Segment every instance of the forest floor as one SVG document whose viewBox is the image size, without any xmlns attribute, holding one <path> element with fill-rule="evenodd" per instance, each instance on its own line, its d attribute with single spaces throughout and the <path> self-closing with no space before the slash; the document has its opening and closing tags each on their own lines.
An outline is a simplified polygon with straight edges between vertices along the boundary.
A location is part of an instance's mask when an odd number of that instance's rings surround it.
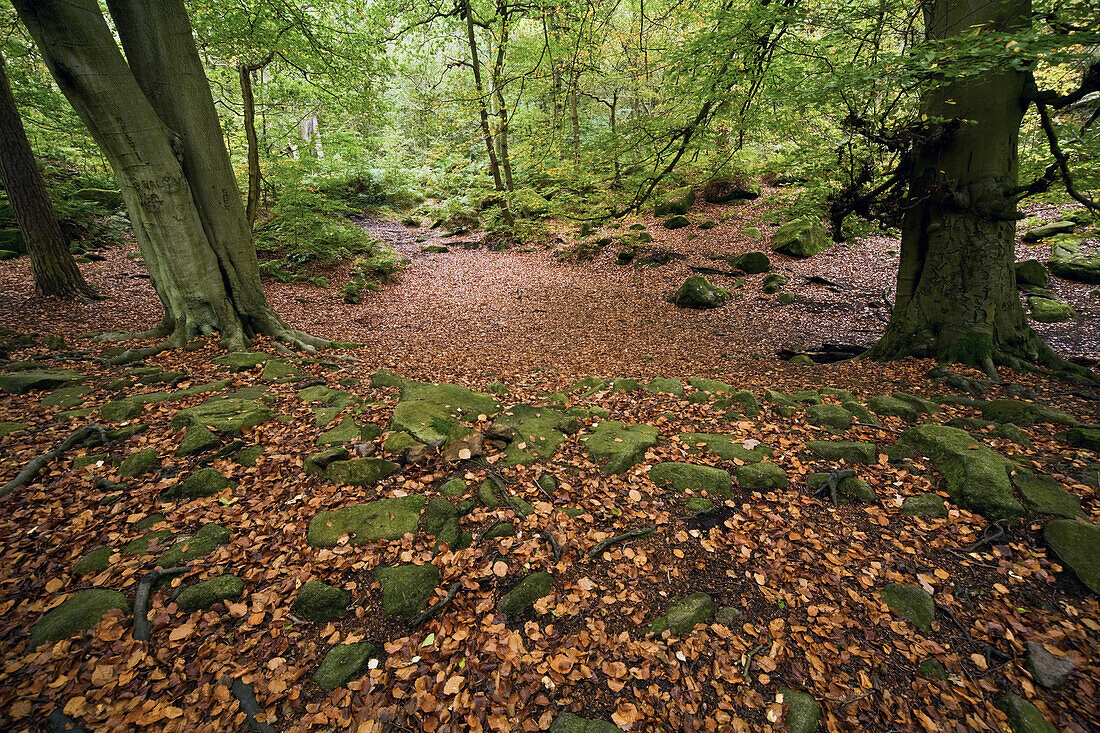
<svg viewBox="0 0 1100 733">
<path fill-rule="evenodd" d="M 750 205 L 693 211 L 720 222 L 715 229 L 654 233 L 659 245 L 692 254 L 661 269 L 615 266 L 613 250 L 582 264 L 561 263 L 548 252 L 420 251 L 456 239 L 373 219 L 365 224 L 411 257 L 400 282 L 351 306 L 316 285 L 269 285 L 271 299 L 293 325 L 366 347 L 287 356 L 261 341 L 251 355 L 227 355 L 209 342 L 120 368 L 103 362 L 105 345 L 77 337 L 84 330 L 154 326 L 159 306 L 139 263 L 116 251 L 85 269 L 108 301 L 46 307 L 28 291 L 23 264 L 0 263 L 0 320 L 9 330 L 66 336 L 67 345 L 9 341 L 10 359 L 0 369 L 0 486 L 89 421 L 106 428 L 49 461 L 41 472 L 0 499 L 0 728 L 51 731 L 65 718 L 102 731 L 131 730 L 565 730 L 569 712 L 631 730 L 807 731 L 816 708 L 829 731 L 1000 731 L 1030 709 L 1066 732 L 1100 729 L 1100 618 L 1094 557 L 1057 556 L 1050 536 L 1060 516 L 1100 522 L 1100 465 L 1094 430 L 1066 433 L 1067 424 L 1100 422 L 1100 392 L 1039 376 L 1008 373 L 994 386 L 969 369 L 934 379 L 930 362 L 790 364 L 773 356 L 783 345 L 872 341 L 882 323 L 881 292 L 897 262 L 885 237 L 799 262 L 776 257 L 779 270 L 841 282 L 838 292 L 791 277 L 795 303 L 782 307 L 751 278 L 729 306 L 708 312 L 680 311 L 662 300 L 694 266 L 725 267 L 694 251 L 734 254 L 761 246 L 741 233 Z M 1078 321 L 1039 328 L 1064 354 L 1096 358 L 1099 310 L 1080 286 L 1056 281 L 1053 290 L 1080 312 Z M 150 640 L 136 640 L 134 607 L 148 572 L 167 565 L 186 568 L 149 594 Z M 1018 508 L 1002 519 L 966 487 L 988 483 Z M 937 450 L 945 422 L 966 429 L 961 446 Z M 336 683 L 327 693 L 313 676 L 333 648 L 345 658 L 320 677 Z M 664 633 L 650 625 L 684 598 Z M 597 544 L 632 530 L 647 531 L 598 549 Z M 887 603 L 895 583 L 909 603 Z"/>
</svg>

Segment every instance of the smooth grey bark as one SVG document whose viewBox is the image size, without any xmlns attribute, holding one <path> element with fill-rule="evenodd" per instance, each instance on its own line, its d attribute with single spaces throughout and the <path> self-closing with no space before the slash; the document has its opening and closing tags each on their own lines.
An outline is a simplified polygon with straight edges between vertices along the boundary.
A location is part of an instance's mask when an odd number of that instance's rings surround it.
<svg viewBox="0 0 1100 733">
<path fill-rule="evenodd" d="M 1028 101 L 1025 94 L 1026 72 L 1007 69 L 945 83 L 926 91 L 921 97 L 920 111 L 929 118 L 950 120 L 914 151 L 914 163 L 909 182 L 909 207 L 904 217 L 896 300 L 886 332 L 867 356 L 878 358 L 896 358 L 911 355 L 972 364 L 993 372 L 995 362 L 1016 365 L 1021 361 L 1051 363 L 1057 358 L 1029 326 L 1016 290 L 1013 272 L 1019 129 Z M 1030 23 L 1030 1 L 940 0 L 924 8 L 928 38 L 942 40 L 978 27 L 1001 32 L 1025 29 Z"/>
<path fill-rule="evenodd" d="M 208 84 L 200 62 L 182 0 L 114 0 L 108 4 L 130 63 L 123 57 L 95 0 L 16 0 L 16 10 L 35 39 L 56 82 L 86 125 L 115 172 L 152 282 L 165 308 L 165 319 L 154 333 L 168 337 L 164 345 L 178 345 L 193 337 L 218 332 L 227 346 L 239 349 L 254 335 L 268 335 L 306 348 L 325 343 L 287 327 L 267 304 L 244 208 L 226 152 Z"/>
<path fill-rule="evenodd" d="M 4 60 L 0 56 L 0 173 L 19 228 L 26 244 L 36 291 L 42 295 L 70 298 L 79 294 L 91 299 L 98 299 L 98 293 L 87 284 L 70 251 L 67 240 L 63 235 L 16 106 L 7 76 Z"/>
</svg>

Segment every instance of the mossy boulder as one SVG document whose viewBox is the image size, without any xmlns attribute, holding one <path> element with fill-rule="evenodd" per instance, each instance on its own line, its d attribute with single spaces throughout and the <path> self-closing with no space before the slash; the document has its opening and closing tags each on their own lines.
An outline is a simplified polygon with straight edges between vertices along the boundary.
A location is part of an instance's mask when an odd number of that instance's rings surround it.
<svg viewBox="0 0 1100 733">
<path fill-rule="evenodd" d="M 202 426 L 221 434 L 237 436 L 245 430 L 261 424 L 273 418 L 275 413 L 269 408 L 254 401 L 235 398 L 214 398 L 194 407 L 181 410 L 172 418 L 171 425 L 174 430 L 195 426 Z"/>
<path fill-rule="evenodd" d="M 94 628 L 108 611 L 116 609 L 129 613 L 129 603 L 123 594 L 114 590 L 102 588 L 89 588 L 78 592 L 42 616 L 30 630 L 28 649 L 34 649 L 45 643 L 68 638 L 83 630 Z"/>
<path fill-rule="evenodd" d="M 818 219 L 811 217 L 803 217 L 789 222 L 783 225 L 773 234 L 771 242 L 771 251 L 797 258 L 807 258 L 825 251 L 833 244 L 828 232 Z"/>
<path fill-rule="evenodd" d="M 121 555 L 143 555 L 148 554 L 151 547 L 156 546 L 160 547 L 160 541 L 171 536 L 173 531 L 166 529 L 161 529 L 146 533 L 126 543 L 121 549 Z"/>
<path fill-rule="evenodd" d="M 654 216 L 661 217 L 672 215 L 682 215 L 687 213 L 693 205 L 696 197 L 694 191 L 691 187 L 681 187 L 659 197 L 654 206 Z"/>
<path fill-rule="evenodd" d="M 760 443 L 749 448 L 729 435 L 713 433 L 683 433 L 678 436 L 680 440 L 688 446 L 690 450 L 700 452 L 709 452 L 724 460 L 733 461 L 740 461 L 744 463 L 757 463 L 771 456 L 773 452 L 772 446 Z"/>
<path fill-rule="evenodd" d="M 1077 317 L 1077 313 L 1069 304 L 1053 298 L 1030 296 L 1027 301 L 1032 320 L 1043 323 L 1059 323 L 1072 320 Z"/>
<path fill-rule="evenodd" d="M 896 614 L 902 618 L 909 621 L 924 632 L 929 632 L 935 615 L 935 605 L 931 595 L 918 586 L 903 584 L 891 584 L 881 589 L 879 595 L 883 602 Z"/>
<path fill-rule="evenodd" d="M 781 273 L 772 272 L 765 275 L 761 282 L 761 288 L 763 293 L 768 294 L 772 294 L 777 292 L 789 282 L 789 277 Z"/>
<path fill-rule="evenodd" d="M 375 572 L 375 577 L 381 586 L 383 611 L 389 615 L 409 618 L 414 617 L 422 610 L 439 582 L 439 568 L 432 564 L 421 565 L 408 564 L 391 567 L 379 567 Z"/>
<path fill-rule="evenodd" d="M 947 492 L 955 503 L 995 518 L 1015 517 L 1024 514 L 1024 508 L 1015 496 L 1009 474 L 1016 468 L 1009 460 L 976 440 L 966 431 L 941 425 L 926 424 L 908 429 L 899 439 L 899 443 L 916 447 L 931 460 L 945 480 Z"/>
<path fill-rule="evenodd" d="M 1100 452 L 1100 429 L 1092 428 L 1075 428 L 1065 432 L 1063 436 L 1071 446 Z"/>
<path fill-rule="evenodd" d="M 59 369 L 43 370 L 32 369 L 15 372 L 0 373 L 0 391 L 12 394 L 25 394 L 34 390 L 55 389 L 62 386 L 75 384 L 84 381 L 84 376 L 77 372 Z"/>
<path fill-rule="evenodd" d="M 706 491 L 709 495 L 729 497 L 733 496 L 732 479 L 729 473 L 722 469 L 709 466 L 674 462 L 665 462 L 654 465 L 649 472 L 649 477 L 657 486 L 670 487 L 681 493 L 686 491 L 701 492 Z"/>
<path fill-rule="evenodd" d="M 206 610 L 218 602 L 234 601 L 239 599 L 243 593 L 244 583 L 240 578 L 231 574 L 224 574 L 212 579 L 191 585 L 181 590 L 175 601 L 180 611 L 187 613 L 198 610 Z"/>
<path fill-rule="evenodd" d="M 1072 416 L 1059 410 L 1034 403 L 1013 399 L 997 399 L 986 402 L 981 405 L 982 416 L 987 420 L 997 423 L 1009 423 L 1019 426 L 1028 426 L 1041 423 L 1076 425 L 1078 421 Z"/>
<path fill-rule="evenodd" d="M 724 204 L 740 200 L 749 200 L 759 198 L 761 191 L 760 183 L 752 179 L 743 177 L 714 179 L 706 184 L 703 191 L 703 198 L 709 203 Z"/>
<path fill-rule="evenodd" d="M 123 460 L 119 468 L 119 475 L 125 478 L 141 476 L 150 472 L 159 462 L 157 451 L 153 447 L 133 453 Z"/>
<path fill-rule="evenodd" d="M 74 575 L 81 575 L 94 573 L 103 571 L 109 567 L 109 559 L 115 553 L 112 548 L 104 546 L 95 549 L 85 554 L 74 563 L 72 571 Z"/>
<path fill-rule="evenodd" d="M 841 405 L 826 403 L 806 406 L 807 420 L 810 424 L 826 428 L 834 432 L 842 432 L 850 427 L 853 420 L 851 413 Z"/>
<path fill-rule="evenodd" d="M 407 380 L 386 369 L 381 369 L 372 374 L 370 380 L 371 387 L 378 388 L 402 388 Z"/>
<path fill-rule="evenodd" d="M 599 719 L 586 719 L 569 712 L 562 712 L 555 719 L 549 730 L 549 733 L 624 733 L 621 729 L 609 722 Z"/>
<path fill-rule="evenodd" d="M 1024 504 L 1032 514 L 1048 514 L 1072 519 L 1084 515 L 1079 497 L 1063 489 L 1059 483 L 1051 477 L 1032 473 L 1021 469 L 1011 476 L 1012 482 Z"/>
<path fill-rule="evenodd" d="M 340 460 L 329 463 L 325 468 L 324 475 L 326 480 L 338 484 L 358 486 L 370 486 L 400 470 L 399 464 L 379 458 L 356 458 L 348 460 Z"/>
<path fill-rule="evenodd" d="M 66 409 L 70 409 L 75 407 L 84 403 L 87 396 L 92 390 L 85 386 L 75 386 L 73 387 L 65 387 L 59 388 L 42 398 L 40 404 L 43 406 L 54 406 Z"/>
<path fill-rule="evenodd" d="M 236 486 L 236 482 L 228 478 L 212 467 L 207 467 L 199 470 L 192 474 L 188 478 L 165 489 L 159 496 L 164 501 L 193 499 L 213 496 L 228 488 Z"/>
<path fill-rule="evenodd" d="M 915 407 L 907 402 L 892 396 L 880 395 L 868 398 L 867 405 L 870 410 L 878 415 L 895 416 L 913 423 L 919 419 L 920 413 Z"/>
<path fill-rule="evenodd" d="M 650 633 L 661 634 L 667 630 L 675 635 L 682 635 L 688 633 L 698 624 L 707 622 L 716 614 L 717 607 L 712 598 L 706 592 L 696 592 L 673 603 L 668 609 L 665 614 L 655 619 L 650 625 L 648 629 Z"/>
<path fill-rule="evenodd" d="M 689 277 L 686 280 L 671 298 L 670 302 L 681 308 L 702 309 L 710 309 L 723 306 L 731 299 L 731 292 L 727 289 L 710 283 L 704 276 L 696 274 Z"/>
<path fill-rule="evenodd" d="M 375 654 L 375 647 L 367 641 L 355 642 L 357 643 L 340 644 L 333 646 L 327 653 L 312 678 L 322 690 L 327 693 L 344 686 L 354 678 L 360 675 L 366 670 L 369 661 Z"/>
<path fill-rule="evenodd" d="M 751 490 L 768 490 L 786 487 L 789 482 L 786 474 L 779 465 L 769 462 L 763 461 L 758 463 L 741 466 L 736 469 L 736 476 L 740 487 Z"/>
<path fill-rule="evenodd" d="M 187 456 L 213 449 L 221 444 L 221 438 L 207 427 L 199 425 L 188 428 L 179 446 L 175 452 L 177 456 Z"/>
<path fill-rule="evenodd" d="M 461 386 L 452 384 L 438 384 L 407 381 L 402 385 L 399 401 L 425 401 L 445 407 L 452 415 L 473 419 L 482 414 L 489 416 L 499 411 L 501 405 L 494 397 L 473 391 Z"/>
<path fill-rule="evenodd" d="M 1064 565 L 1070 568 L 1087 588 L 1094 593 L 1100 594 L 1100 527 L 1088 522 L 1069 519 L 1058 519 L 1047 523 L 1043 531 L 1044 539 Z"/>
<path fill-rule="evenodd" d="M 216 549 L 229 543 L 232 537 L 232 531 L 222 526 L 211 523 L 203 526 L 192 536 L 180 539 L 158 557 L 157 564 L 163 567 L 172 567 L 205 557 Z"/>
<path fill-rule="evenodd" d="M 1062 234 L 1071 233 L 1075 230 L 1076 225 L 1073 221 L 1065 220 L 1060 220 L 1040 225 L 1025 231 L 1022 237 L 1023 242 L 1033 243 Z"/>
<path fill-rule="evenodd" d="M 1045 266 L 1037 260 L 1033 259 L 1029 259 L 1015 263 L 1014 270 L 1017 287 L 1040 287 L 1044 288 L 1048 286 L 1050 278 L 1049 272 Z"/>
<path fill-rule="evenodd" d="M 808 449 L 825 460 L 840 461 L 850 464 L 874 464 L 877 459 L 877 448 L 874 443 L 866 442 L 834 441 L 807 441 L 805 445 Z"/>
<path fill-rule="evenodd" d="M 317 439 L 315 444 L 319 446 L 340 445 L 363 439 L 364 435 L 364 428 L 360 427 L 351 416 L 345 416 L 337 426 L 329 429 L 322 433 Z"/>
<path fill-rule="evenodd" d="M 877 495 L 872 487 L 864 481 L 852 476 L 848 476 L 839 480 L 836 485 L 836 492 L 839 497 L 843 497 L 853 502 L 871 503 L 877 501 Z M 806 479 L 808 488 L 816 493 L 824 488 L 832 477 L 832 473 L 820 472 L 808 475 Z"/>
<path fill-rule="evenodd" d="M 450 549 L 456 549 L 461 535 L 460 521 L 458 509 L 451 501 L 441 497 L 433 497 L 427 504 L 421 517 L 421 523 L 424 531 L 428 534 L 436 537 L 438 543 L 445 543 Z"/>
<path fill-rule="evenodd" d="M 553 579 L 549 572 L 539 571 L 528 575 L 510 591 L 502 596 L 497 605 L 497 610 L 507 615 L 517 615 L 523 613 L 536 601 L 552 592 Z"/>
<path fill-rule="evenodd" d="M 396 498 L 387 498 L 327 511 L 318 512 L 309 525 L 307 541 L 311 547 L 336 547 L 341 536 L 347 533 L 353 546 L 380 540 L 397 540 L 405 535 L 417 531 L 421 511 L 425 505 L 425 497 L 414 495 Z"/>
<path fill-rule="evenodd" d="M 351 597 L 349 593 L 339 588 L 315 580 L 306 582 L 300 589 L 293 603 L 293 609 L 295 614 L 306 620 L 317 622 L 324 622 L 335 621 L 345 614 L 351 602 Z"/>
<path fill-rule="evenodd" d="M 787 707 L 785 721 L 790 733 L 813 733 L 818 729 L 821 712 L 820 704 L 808 693 L 794 691 L 785 687 L 781 692 L 783 696 L 783 702 Z"/>
<path fill-rule="evenodd" d="M 600 466 L 605 474 L 619 474 L 624 473 L 644 458 L 646 451 L 656 446 L 659 434 L 657 428 L 643 424 L 629 426 L 621 422 L 607 420 L 602 422 L 589 434 L 580 438 L 593 462 Z"/>
<path fill-rule="evenodd" d="M 732 266 L 748 274 L 758 274 L 768 272 L 771 268 L 771 263 L 770 259 L 766 253 L 759 251 L 750 251 L 740 255 L 731 262 Z"/>
<path fill-rule="evenodd" d="M 467 492 L 469 488 L 466 482 L 462 478 L 456 477 L 447 481 L 439 487 L 440 493 L 445 496 L 454 498 L 464 496 Z"/>
<path fill-rule="evenodd" d="M 685 509 L 692 514 L 698 514 L 712 511 L 716 505 L 711 501 L 704 497 L 690 497 L 685 503 Z"/>
<path fill-rule="evenodd" d="M 1036 706 L 1024 698 L 1009 694 L 996 699 L 995 706 L 1006 714 L 1013 733 L 1059 733 L 1058 729 L 1044 718 L 1042 714 Z"/>
<path fill-rule="evenodd" d="M 450 408 L 437 403 L 421 400 L 400 401 L 395 408 L 390 427 L 394 432 L 405 432 L 424 444 L 433 445 L 442 445 L 450 439 L 464 436 L 472 431 L 456 419 Z"/>
<path fill-rule="evenodd" d="M 563 412 L 550 408 L 520 404 L 505 410 L 493 424 L 499 428 L 505 428 L 514 432 L 514 438 L 507 448 L 504 465 L 530 465 L 540 459 L 550 458 L 568 435 L 575 433 L 581 428 L 580 420 Z"/>
<path fill-rule="evenodd" d="M 679 396 L 684 395 L 684 388 L 682 383 L 679 379 L 659 377 L 655 377 L 643 386 L 646 391 L 656 394 L 669 394 Z"/>
<path fill-rule="evenodd" d="M 941 496 L 931 492 L 908 497 L 904 499 L 901 511 L 903 515 L 942 518 L 948 516 L 948 511 L 945 501 Z"/>
</svg>

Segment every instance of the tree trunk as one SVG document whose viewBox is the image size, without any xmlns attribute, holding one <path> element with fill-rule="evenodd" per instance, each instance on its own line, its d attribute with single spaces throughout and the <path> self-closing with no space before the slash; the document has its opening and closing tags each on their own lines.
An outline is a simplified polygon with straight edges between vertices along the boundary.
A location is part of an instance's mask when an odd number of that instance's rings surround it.
<svg viewBox="0 0 1100 733">
<path fill-rule="evenodd" d="M 255 121 L 255 100 L 253 91 L 252 74 L 255 70 L 263 68 L 266 63 L 259 65 L 240 64 L 238 68 L 244 112 L 243 121 L 247 143 L 248 188 L 246 200 L 246 216 L 249 228 L 253 230 L 260 205 L 261 183 L 260 158 Z"/>
<path fill-rule="evenodd" d="M 617 111 L 619 90 L 614 90 L 610 110 L 609 118 L 612 141 L 613 155 L 613 164 L 614 174 L 613 187 L 617 189 L 621 184 L 621 175 L 619 155 L 619 142 L 617 128 Z"/>
<path fill-rule="evenodd" d="M 115 170 L 149 274 L 165 308 L 165 319 L 156 331 L 168 337 L 167 345 L 178 345 L 193 337 L 219 332 L 226 346 L 240 349 L 252 335 L 269 335 L 303 347 L 326 343 L 286 327 L 266 302 L 245 211 L 221 136 L 210 90 L 197 53 L 182 0 L 112 0 L 108 4 L 130 63 L 124 60 L 95 0 L 16 0 L 19 15 L 35 39 L 56 81 Z"/>
<path fill-rule="evenodd" d="M 1004 70 L 948 82 L 924 93 L 921 100 L 921 114 L 950 121 L 914 152 L 914 165 L 909 184 L 910 207 L 904 217 L 896 302 L 886 332 L 868 355 L 879 358 L 896 358 L 911 355 L 972 364 L 993 372 L 995 363 L 1018 364 L 1018 360 L 1051 363 L 1056 357 L 1029 326 L 1016 289 L 1013 267 L 1018 173 L 1017 153 L 1019 129 L 1026 107 L 1024 71 Z M 1030 23 L 1030 0 L 995 2 L 984 0 L 937 1 L 925 10 L 928 37 L 937 40 L 972 31 L 977 26 L 1001 32 L 1023 29 Z"/>
<path fill-rule="evenodd" d="M 570 80 L 570 94 L 569 98 L 572 133 L 573 158 L 575 163 L 580 163 L 580 157 L 579 105 L 578 100 L 579 72 L 572 72 Z"/>
<path fill-rule="evenodd" d="M 480 63 L 476 41 L 472 9 L 469 0 L 465 0 L 465 12 L 468 42 L 471 54 L 472 67 L 478 101 L 479 116 L 481 129 L 489 160 L 496 191 L 505 192 L 504 183 L 501 176 L 501 170 L 496 153 L 493 136 L 490 127 L 484 87 L 482 81 Z M 506 222 L 510 227 L 514 220 L 505 197 L 501 197 L 501 210 Z"/>
<path fill-rule="evenodd" d="M 497 139 L 499 150 L 499 157 L 504 175 L 504 182 L 506 190 L 510 192 L 514 191 L 511 162 L 508 147 L 508 110 L 503 91 L 503 74 L 504 58 L 509 34 L 507 8 L 502 5 L 498 5 L 498 11 L 501 17 L 501 35 L 492 74 L 492 83 L 499 121 L 499 129 L 497 133 Z"/>
<path fill-rule="evenodd" d="M 19 227 L 26 245 L 36 290 L 41 295 L 70 298 L 78 294 L 94 299 L 99 297 L 84 279 L 71 253 L 67 242 L 62 233 L 19 115 L 6 73 L 4 61 L 0 56 L 0 173 Z"/>
</svg>

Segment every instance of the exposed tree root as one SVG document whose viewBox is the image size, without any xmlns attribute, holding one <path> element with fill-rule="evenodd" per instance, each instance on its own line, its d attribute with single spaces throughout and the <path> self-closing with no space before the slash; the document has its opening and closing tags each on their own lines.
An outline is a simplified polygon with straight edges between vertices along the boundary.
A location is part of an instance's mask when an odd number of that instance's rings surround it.
<svg viewBox="0 0 1100 733">
<path fill-rule="evenodd" d="M 254 692 L 251 686 L 239 679 L 234 679 L 231 684 L 231 690 L 238 703 L 241 710 L 246 715 L 245 722 L 246 726 L 256 733 L 277 733 L 277 729 L 269 724 L 259 721 L 256 716 L 264 713 L 263 708 L 259 705 Z"/>
<path fill-rule="evenodd" d="M 158 583 L 165 579 L 177 576 L 187 571 L 187 567 L 181 566 L 165 569 L 156 569 L 146 574 L 137 587 L 134 603 L 134 630 L 133 635 L 136 640 L 147 642 L 151 639 L 152 625 L 147 616 L 151 596 Z"/>
<path fill-rule="evenodd" d="M 105 429 L 98 425 L 90 423 L 79 428 L 67 437 L 58 448 L 43 454 L 31 460 L 18 475 L 2 488 L 0 488 L 0 498 L 4 498 L 16 489 L 30 482 L 43 467 L 76 445 L 93 436 L 98 438 L 100 444 L 108 443 L 107 435 Z"/>
<path fill-rule="evenodd" d="M 656 531 L 656 527 L 651 526 L 649 527 L 634 529 L 601 541 L 588 553 L 588 557 L 594 559 L 598 557 L 606 550 L 615 544 L 628 540 L 644 537 L 652 534 Z"/>
<path fill-rule="evenodd" d="M 461 582 L 455 582 L 450 587 L 445 597 L 428 608 L 414 620 L 412 626 L 415 628 L 442 612 L 447 605 L 452 601 L 462 586 Z"/>
</svg>

